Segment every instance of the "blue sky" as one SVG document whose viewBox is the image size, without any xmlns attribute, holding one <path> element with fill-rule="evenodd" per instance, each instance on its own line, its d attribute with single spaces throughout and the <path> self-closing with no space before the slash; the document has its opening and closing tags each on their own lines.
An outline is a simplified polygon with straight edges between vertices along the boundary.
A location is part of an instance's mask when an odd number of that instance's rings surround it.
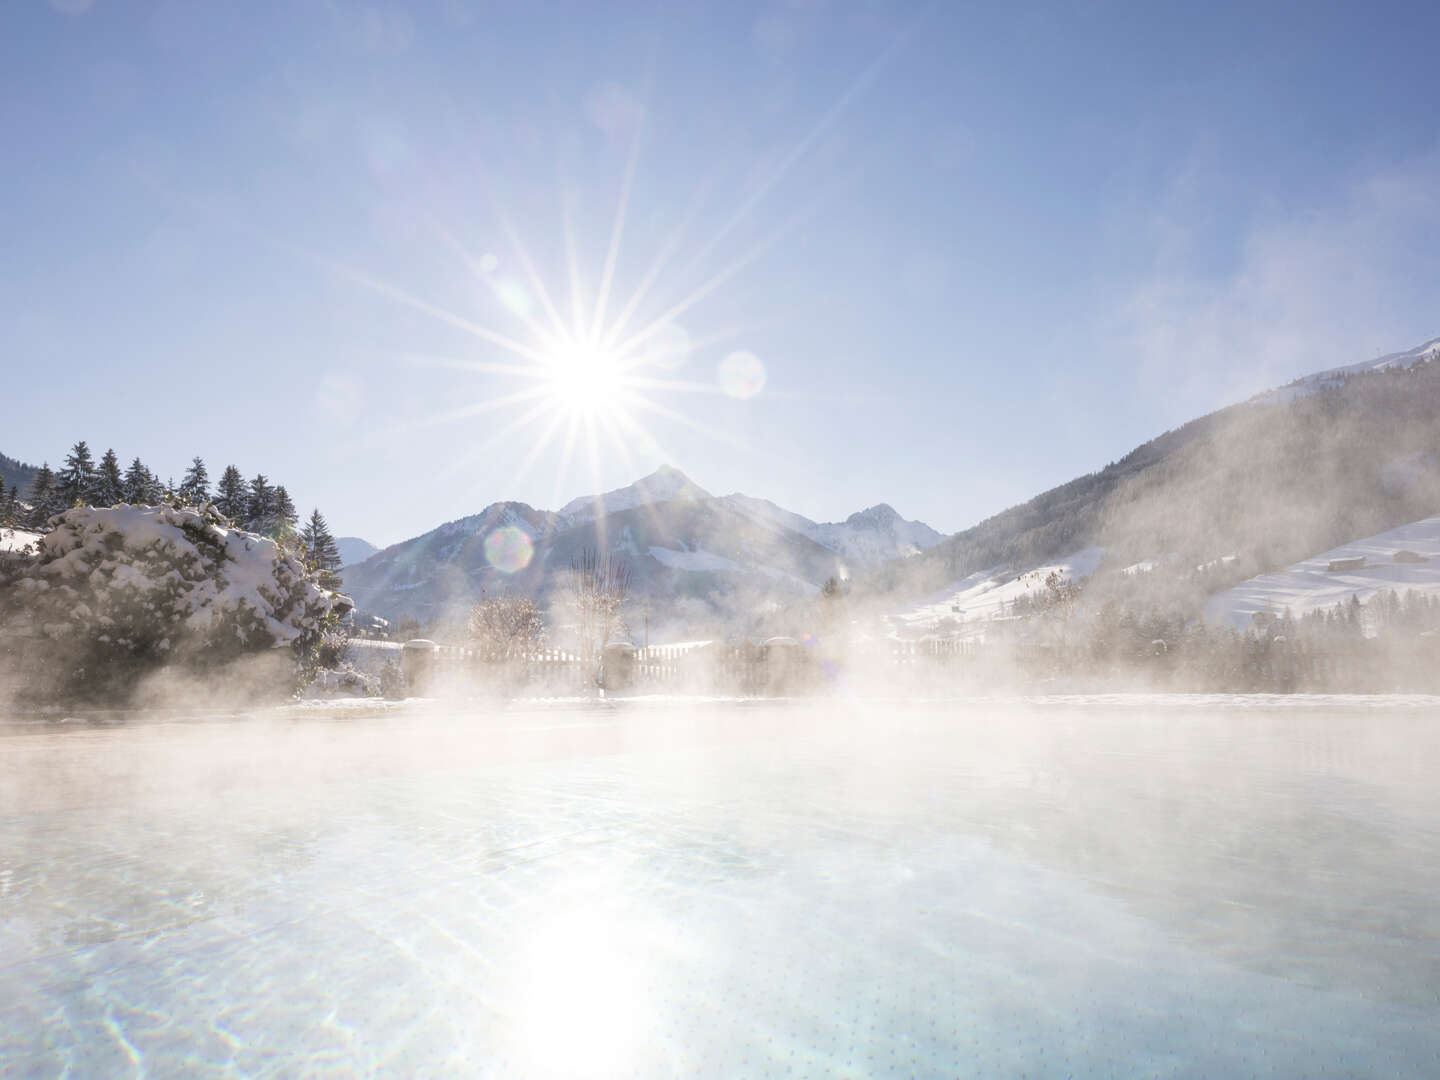
<svg viewBox="0 0 1440 1080">
<path fill-rule="evenodd" d="M 667 460 L 716 493 L 741 490 L 825 521 L 882 500 L 949 532 L 1108 461 L 1161 430 L 1300 374 L 1402 348 L 1440 334 L 1440 165 L 1433 51 L 1440 11 L 1432 5 L 889 4 L 862 2 L 555 4 L 317 0 L 223 5 L 140 0 L 17 0 L 1 9 L 0 332 L 5 410 L 0 451 L 53 465 L 79 436 L 178 476 L 192 454 L 284 481 L 304 511 L 318 504 L 337 531 L 388 544 L 507 497 L 551 509 L 585 491 L 620 486 Z M 689 341 L 689 351 L 632 370 L 661 412 L 634 408 L 631 429 L 597 405 L 594 459 L 583 433 L 562 472 L 566 402 L 542 398 L 484 408 L 537 381 L 476 367 L 540 363 L 556 340 L 536 281 L 550 294 L 564 333 L 574 329 L 566 224 L 579 267 L 581 328 L 591 327 L 627 173 L 632 177 L 604 322 L 610 326 L 660 254 L 671 248 L 621 339 L 670 314 L 651 343 Z M 765 386 L 750 398 L 718 393 L 722 364 L 735 352 L 759 359 Z"/>
</svg>

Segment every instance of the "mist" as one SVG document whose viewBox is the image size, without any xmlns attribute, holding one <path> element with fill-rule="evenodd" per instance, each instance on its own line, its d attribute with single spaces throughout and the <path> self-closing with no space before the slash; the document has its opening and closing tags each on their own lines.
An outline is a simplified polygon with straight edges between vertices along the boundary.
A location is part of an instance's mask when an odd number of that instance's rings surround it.
<svg viewBox="0 0 1440 1080">
<path fill-rule="evenodd" d="M 1314 1076 L 1434 1078 L 1440 1058 L 1440 337 L 1432 324 L 1440 260 L 1433 62 L 1440 8 L 793 0 L 565 5 L 382 0 L 231 4 L 49 0 L 0 6 L 4 221 L 0 283 L 0 1077 L 992 1078 Z"/>
<path fill-rule="evenodd" d="M 963 1061 L 1013 1070 L 1094 1073 L 1173 1056 L 1221 1073 L 1268 1065 L 1298 1075 L 1316 1061 L 1421 1076 L 1434 1056 L 1435 923 L 1420 899 L 1434 892 L 1437 743 L 1429 704 L 1382 699 L 1153 698 L 1030 701 L 687 703 L 294 709 L 221 719 L 9 726 L 0 737 L 0 910 L 5 911 L 4 1062 L 20 1076 L 71 1068 L 167 1074 L 213 1068 L 292 1070 L 333 1058 L 372 1072 L 497 1070 L 531 1075 L 724 1074 L 770 1068 L 943 1072 Z"/>
</svg>

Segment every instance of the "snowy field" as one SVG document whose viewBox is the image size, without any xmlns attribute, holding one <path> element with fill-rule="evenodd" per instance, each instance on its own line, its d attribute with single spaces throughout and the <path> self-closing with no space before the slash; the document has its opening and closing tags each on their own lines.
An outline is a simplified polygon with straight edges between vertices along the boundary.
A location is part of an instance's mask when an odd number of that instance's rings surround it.
<svg viewBox="0 0 1440 1080">
<path fill-rule="evenodd" d="M 0 1074 L 8 1077 L 181 1075 L 828 1076 L 1433 1076 L 1440 1040 L 1433 1018 L 1440 981 L 1440 797 L 1434 699 L 1151 696 L 906 704 L 653 702 L 464 712 L 416 702 L 368 715 L 318 707 L 227 718 L 12 724 L 0 730 Z"/>
<path fill-rule="evenodd" d="M 892 620 L 896 626 L 932 629 L 939 620 L 953 619 L 970 632 L 983 631 L 983 622 L 1009 613 L 1018 598 L 1040 595 L 1046 591 L 1046 579 L 1054 572 L 1061 580 L 1072 582 L 1094 573 L 1103 558 L 1104 548 L 1090 547 L 1052 563 L 1022 572 L 997 567 L 972 574 L 930 597 L 919 605 Z"/>
<path fill-rule="evenodd" d="M 1210 598 L 1204 611 L 1207 619 L 1244 629 L 1257 611 L 1281 614 L 1287 607 L 1295 617 L 1348 601 L 1353 594 L 1364 602 L 1380 592 L 1393 588 L 1399 595 L 1410 589 L 1427 594 L 1440 593 L 1440 516 L 1435 516 L 1341 546 L 1277 572 L 1258 576 Z M 1364 566 L 1331 570 L 1332 562 L 1364 559 Z M 1422 558 L 1423 562 L 1396 561 L 1396 554 L 1407 551 Z"/>
</svg>

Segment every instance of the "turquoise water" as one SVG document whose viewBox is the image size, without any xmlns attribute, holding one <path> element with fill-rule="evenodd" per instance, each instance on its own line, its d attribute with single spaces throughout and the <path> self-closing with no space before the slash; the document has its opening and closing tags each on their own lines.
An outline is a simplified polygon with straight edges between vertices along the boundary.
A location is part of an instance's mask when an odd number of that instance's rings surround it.
<svg viewBox="0 0 1440 1080">
<path fill-rule="evenodd" d="M 1429 1076 L 1440 1075 L 1440 793 L 1440 740 L 1431 703 L 1226 703 L 1154 697 L 1129 701 L 778 706 L 675 702 L 610 709 L 390 713 L 372 718 L 298 714 L 212 721 L 11 726 L 0 743 L 0 1074 L 70 1076 Z"/>
</svg>

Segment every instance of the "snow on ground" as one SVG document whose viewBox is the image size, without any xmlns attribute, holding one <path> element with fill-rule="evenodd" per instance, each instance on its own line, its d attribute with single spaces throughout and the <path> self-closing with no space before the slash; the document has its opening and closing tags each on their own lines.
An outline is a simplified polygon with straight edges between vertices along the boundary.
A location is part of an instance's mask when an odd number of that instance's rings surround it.
<svg viewBox="0 0 1440 1080">
<path fill-rule="evenodd" d="M 1204 610 L 1207 619 L 1240 628 L 1247 627 L 1256 612 L 1282 613 L 1287 607 L 1296 618 L 1313 610 L 1330 608 L 1356 594 L 1362 602 L 1389 588 L 1403 595 L 1408 588 L 1427 593 L 1440 593 L 1440 516 L 1435 516 L 1344 545 L 1284 569 L 1258 576 L 1211 597 Z M 1336 560 L 1353 560 L 1364 556 L 1364 567 L 1331 571 L 1328 566 Z M 1425 558 L 1424 562 L 1396 562 L 1395 555 L 1404 550 Z"/>
<path fill-rule="evenodd" d="M 0 529 L 0 551 L 17 551 L 41 539 L 41 534 L 15 529 Z"/>
<path fill-rule="evenodd" d="M 1099 547 L 1089 547 L 1054 562 L 1020 573 L 998 567 L 972 574 L 948 587 L 919 606 L 892 619 L 900 628 L 929 629 L 944 619 L 952 619 L 963 624 L 978 623 L 1007 613 L 1017 598 L 1044 592 L 1046 578 L 1053 572 L 1069 582 L 1092 575 L 1100 564 L 1105 549 Z"/>
<path fill-rule="evenodd" d="M 1195 568 L 1197 572 L 1204 572 L 1219 567 L 1226 566 L 1238 560 L 1239 557 L 1237 553 L 1230 553 L 1197 565 Z"/>
</svg>

